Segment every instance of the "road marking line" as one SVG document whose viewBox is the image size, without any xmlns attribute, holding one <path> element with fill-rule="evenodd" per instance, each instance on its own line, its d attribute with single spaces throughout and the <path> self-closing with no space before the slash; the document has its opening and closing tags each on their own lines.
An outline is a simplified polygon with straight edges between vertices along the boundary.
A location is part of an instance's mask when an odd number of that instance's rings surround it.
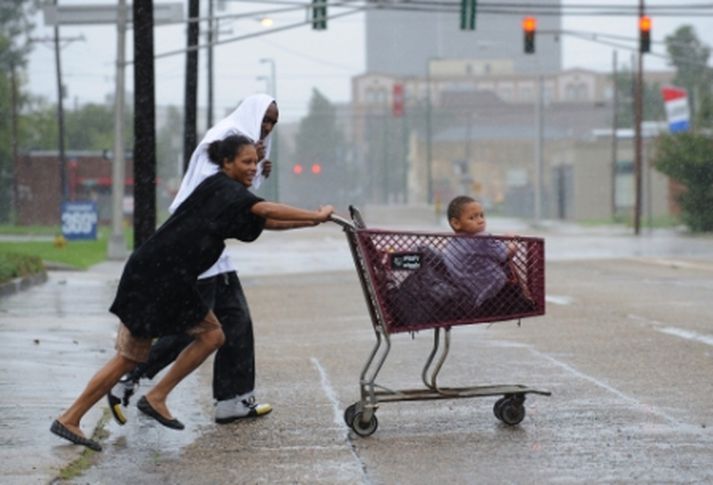
<svg viewBox="0 0 713 485">
<path fill-rule="evenodd" d="M 700 261 L 690 261 L 656 258 L 644 258 L 639 260 L 640 262 L 659 265 L 663 266 L 667 266 L 675 268 L 692 269 L 705 270 L 709 271 L 713 270 L 713 264 Z"/>
<path fill-rule="evenodd" d="M 349 436 L 349 430 L 343 420 L 338 398 L 334 389 L 325 370 L 317 358 L 311 356 L 310 360 L 320 374 L 320 383 L 325 395 L 332 405 L 333 415 L 333 419 L 336 426 L 344 432 L 345 440 L 349 445 L 349 449 L 361 473 L 362 483 L 371 484 L 366 472 L 366 466 L 357 454 L 354 446 Z"/>
<path fill-rule="evenodd" d="M 709 345 L 713 347 L 713 337 L 711 336 L 700 334 L 696 332 L 691 331 L 682 329 L 675 327 L 668 326 L 660 328 L 654 328 L 658 331 L 667 334 L 676 336 L 682 338 L 695 341 Z"/>
<path fill-rule="evenodd" d="M 627 316 L 632 319 L 641 321 L 650 326 L 658 332 L 701 343 L 708 345 L 713 346 L 713 336 L 699 333 L 694 331 L 688 330 L 673 326 L 668 325 L 664 323 L 636 315 L 631 314 Z"/>
<path fill-rule="evenodd" d="M 679 420 L 658 409 L 635 398 L 627 395 L 603 381 L 580 371 L 568 364 L 540 351 L 530 348 L 531 352 L 547 360 L 578 378 L 588 381 L 603 389 L 604 389 L 620 398 L 639 410 L 655 415 L 663 419 L 672 425 L 686 429 L 686 430 L 700 434 L 701 430 L 697 426 L 686 423 Z"/>
</svg>

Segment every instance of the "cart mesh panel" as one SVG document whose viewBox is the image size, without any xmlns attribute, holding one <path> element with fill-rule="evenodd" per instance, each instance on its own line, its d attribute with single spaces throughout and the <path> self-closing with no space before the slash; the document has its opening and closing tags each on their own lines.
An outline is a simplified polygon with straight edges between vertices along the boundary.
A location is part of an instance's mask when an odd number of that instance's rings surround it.
<svg viewBox="0 0 713 485">
<path fill-rule="evenodd" d="M 451 234 L 431 234 L 411 232 L 396 232 L 364 229 L 356 231 L 357 246 L 374 293 L 373 300 L 380 310 L 387 331 L 391 333 L 447 326 L 516 319 L 544 314 L 544 242 L 541 238 L 489 236 L 467 236 Z"/>
</svg>

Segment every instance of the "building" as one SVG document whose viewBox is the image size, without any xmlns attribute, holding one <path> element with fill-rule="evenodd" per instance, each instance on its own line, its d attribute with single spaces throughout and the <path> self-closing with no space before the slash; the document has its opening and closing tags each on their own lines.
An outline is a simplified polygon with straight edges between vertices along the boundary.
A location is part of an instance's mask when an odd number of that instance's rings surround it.
<svg viewBox="0 0 713 485">
<path fill-rule="evenodd" d="M 38 150 L 28 152 L 20 155 L 17 167 L 17 188 L 18 192 L 17 219 L 19 225 L 53 225 L 59 222 L 62 198 L 60 188 L 59 158 L 56 150 Z M 91 200 L 97 203 L 100 222 L 104 223 L 109 222 L 111 215 L 111 166 L 112 162 L 107 153 L 99 151 L 70 151 L 66 152 L 66 172 L 67 200 Z M 133 178 L 129 176 L 125 182 L 125 194 L 131 201 L 133 192 Z M 129 158 L 126 162 L 127 175 L 132 173 L 133 161 Z"/>
<path fill-rule="evenodd" d="M 579 68 L 536 75 L 516 72 L 504 61 L 485 69 L 482 61 L 463 59 L 439 59 L 432 62 L 430 75 L 426 77 L 369 73 L 353 78 L 354 135 L 357 158 L 371 176 L 362 182 L 370 189 L 370 200 L 377 203 L 444 201 L 461 192 L 481 197 L 490 208 L 509 216 L 532 217 L 538 176 L 536 165 L 538 142 L 542 152 L 540 193 L 542 216 L 572 220 L 607 219 L 633 209 L 633 143 L 631 137 L 619 130 L 616 164 L 612 156 L 613 83 L 610 75 Z M 647 172 L 644 200 L 653 215 L 670 214 L 668 179 L 652 170 Z M 671 79 L 672 73 L 658 73 L 657 80 Z M 647 148 L 644 163 L 647 168 L 651 150 Z M 652 133 L 644 140 L 647 147 L 656 133 Z"/>
</svg>

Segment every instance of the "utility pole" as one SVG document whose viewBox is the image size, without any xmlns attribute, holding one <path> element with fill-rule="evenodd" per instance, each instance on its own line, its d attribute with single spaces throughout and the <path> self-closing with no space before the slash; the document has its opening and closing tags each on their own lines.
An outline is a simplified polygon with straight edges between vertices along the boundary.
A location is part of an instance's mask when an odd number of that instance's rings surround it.
<svg viewBox="0 0 713 485">
<path fill-rule="evenodd" d="M 429 58 L 427 62 L 426 71 L 426 166 L 427 188 L 427 201 L 430 205 L 433 201 L 433 191 L 432 168 L 433 159 L 432 146 L 432 107 L 431 84 L 431 59 Z"/>
<path fill-rule="evenodd" d="M 642 134 L 641 127 L 643 115 L 643 55 L 641 48 L 637 49 L 638 60 L 638 64 L 635 87 L 635 121 L 635 142 L 634 179 L 635 190 L 634 213 L 634 234 L 639 236 L 641 228 L 642 186 Z M 644 0 L 639 0 L 639 20 L 644 16 Z M 638 35 L 641 36 L 641 30 Z"/>
<path fill-rule="evenodd" d="M 18 218 L 19 206 L 18 183 L 17 184 L 18 172 L 18 113 L 17 84 L 15 62 L 14 57 L 11 60 L 11 82 L 12 126 L 12 148 L 13 170 L 13 176 L 12 209 L 14 222 L 17 223 Z"/>
<path fill-rule="evenodd" d="M 534 157 L 535 161 L 534 194 L 534 222 L 537 227 L 540 224 L 542 216 L 542 190 L 543 168 L 543 141 L 544 137 L 543 124 L 543 105 L 544 78 L 542 74 L 537 74 L 536 90 L 537 88 L 535 107 L 535 130 Z"/>
<path fill-rule="evenodd" d="M 155 101 L 154 46 L 153 29 L 154 25 L 153 8 L 153 0 L 133 1 L 134 53 L 134 87 L 135 91 L 134 112 L 134 236 L 134 248 L 140 247 L 155 231 L 156 223 L 156 148 L 155 125 Z"/>
<path fill-rule="evenodd" d="M 617 133 L 618 119 L 618 99 L 618 60 L 617 51 L 614 49 L 612 60 L 613 97 L 612 127 L 611 182 L 611 196 L 610 200 L 612 217 L 616 217 L 616 191 L 618 146 L 618 137 Z"/>
<path fill-rule="evenodd" d="M 54 29 L 54 38 L 55 60 L 58 94 L 58 103 L 57 107 L 58 115 L 58 134 L 60 185 L 60 201 L 64 202 L 66 198 L 67 194 L 66 167 L 65 145 L 64 126 L 64 116 L 63 103 L 64 91 L 62 83 L 61 67 L 60 48 L 59 24 L 55 24 Z M 58 3 L 58 0 L 54 0 L 55 7 Z"/>
<path fill-rule="evenodd" d="M 213 45 L 214 27 L 215 23 L 214 18 L 214 0 L 208 0 L 208 6 L 209 10 L 208 15 L 208 27 L 206 36 L 208 45 L 207 50 L 207 123 L 206 132 L 213 124 L 213 113 L 214 95 L 213 90 L 214 86 L 213 79 Z"/>
<path fill-rule="evenodd" d="M 107 252 L 108 258 L 114 260 L 122 260 L 126 258 L 127 252 L 123 228 L 123 205 L 125 177 L 124 131 L 125 107 L 125 40 L 127 13 L 126 0 L 118 0 L 117 21 L 117 46 L 116 69 L 115 100 L 115 116 L 114 149 L 112 169 L 112 230 Z"/>
<path fill-rule="evenodd" d="M 188 167 L 192 153 L 195 149 L 197 142 L 197 125 L 196 121 L 197 113 L 198 67 L 198 49 L 195 48 L 198 44 L 199 29 L 198 18 L 200 14 L 199 7 L 199 0 L 189 0 L 187 35 L 186 67 L 185 76 L 184 131 L 184 174 Z"/>
</svg>

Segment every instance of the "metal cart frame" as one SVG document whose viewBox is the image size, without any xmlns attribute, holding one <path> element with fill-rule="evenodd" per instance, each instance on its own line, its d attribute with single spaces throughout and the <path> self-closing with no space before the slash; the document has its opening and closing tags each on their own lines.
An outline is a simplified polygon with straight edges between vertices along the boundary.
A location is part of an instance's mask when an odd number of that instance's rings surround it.
<svg viewBox="0 0 713 485">
<path fill-rule="evenodd" d="M 349 206 L 352 222 L 335 215 L 331 216 L 331 220 L 341 226 L 345 232 L 371 319 L 376 337 L 376 342 L 368 357 L 360 375 L 360 400 L 347 407 L 344 413 L 345 423 L 358 435 L 364 437 L 369 436 L 377 430 L 378 424 L 376 413 L 380 403 L 391 402 L 501 396 L 494 404 L 493 412 L 497 419 L 508 425 L 517 425 L 525 418 L 524 404 L 527 394 L 552 395 L 549 391 L 535 389 L 519 384 L 458 387 L 440 387 L 437 381 L 439 373 L 445 363 L 450 347 L 450 325 L 425 327 L 422 329 L 434 329 L 433 346 L 421 373 L 421 378 L 426 388 L 412 389 L 391 389 L 377 384 L 376 379 L 384 364 L 391 348 L 390 334 L 379 298 L 373 283 L 373 275 L 367 266 L 366 259 L 357 237 L 359 230 L 367 230 L 359 211 L 355 207 Z M 544 295 L 542 295 L 542 310 L 540 314 L 544 314 Z"/>
</svg>

